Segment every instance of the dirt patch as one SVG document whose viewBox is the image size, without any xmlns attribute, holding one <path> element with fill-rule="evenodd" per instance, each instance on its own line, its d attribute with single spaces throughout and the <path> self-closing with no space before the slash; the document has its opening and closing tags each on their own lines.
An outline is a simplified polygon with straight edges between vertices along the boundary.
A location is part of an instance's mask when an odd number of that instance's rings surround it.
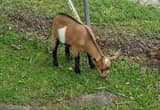
<svg viewBox="0 0 160 110">
<path fill-rule="evenodd" d="M 103 39 L 102 37 L 98 38 L 99 45 L 100 45 L 102 49 L 109 51 L 112 50 L 116 50 L 121 49 L 122 53 L 122 55 L 129 56 L 127 57 L 131 58 L 138 63 L 143 65 L 144 66 L 150 66 L 154 67 L 159 68 L 160 64 L 160 63 L 159 59 L 153 58 L 150 57 L 149 54 L 152 50 L 159 49 L 160 47 L 160 34 L 155 34 L 147 37 L 139 36 L 132 36 L 132 37 L 126 34 L 124 34 L 120 32 L 113 31 L 111 32 L 106 33 L 103 35 Z"/>
<path fill-rule="evenodd" d="M 9 104 L 11 105 L 4 104 L 0 104 L 0 110 L 31 110 L 31 107 L 29 106 L 25 106 L 13 105 Z"/>
<path fill-rule="evenodd" d="M 95 104 L 103 107 L 104 106 L 106 107 L 107 106 L 115 104 L 117 99 L 117 96 L 111 93 L 107 92 L 97 92 L 99 93 L 90 94 L 82 96 L 79 97 L 66 100 L 63 101 L 56 105 L 57 106 L 61 107 L 62 106 L 80 106 L 84 105 Z"/>
<path fill-rule="evenodd" d="M 11 105 L 10 103 L 10 105 L 4 104 L 0 104 L 0 110 L 47 110 L 60 109 L 60 110 L 68 106 L 68 107 L 71 106 L 77 106 L 77 107 L 85 105 L 94 104 L 99 105 L 97 106 L 105 107 L 110 106 L 116 104 L 117 96 L 111 93 L 107 92 L 99 92 L 97 93 L 85 95 L 79 97 L 67 99 L 60 102 L 56 103 L 49 102 L 48 104 L 44 105 L 43 105 L 40 103 L 36 101 L 35 100 L 31 102 L 30 106 Z"/>
<path fill-rule="evenodd" d="M 153 50 L 156 49 L 160 48 L 160 33 L 150 34 L 149 36 L 149 34 L 131 33 L 127 33 L 127 34 L 121 31 L 117 30 L 113 30 L 109 31 L 109 30 L 106 32 L 105 26 L 94 26 L 93 28 L 94 32 L 97 37 L 98 40 L 97 40 L 100 46 L 103 50 L 108 50 L 106 51 L 121 49 L 123 55 L 127 56 L 135 60 L 136 62 L 141 64 L 145 66 L 149 66 L 151 65 L 154 67 L 159 68 L 159 60 L 157 59 L 152 58 L 148 57 L 148 53 Z M 10 15 L 10 22 L 14 24 L 19 30 L 25 32 L 23 33 L 29 32 L 33 33 L 37 38 L 40 37 L 44 37 L 41 39 L 45 40 L 46 39 L 47 40 L 50 36 L 51 32 L 49 31 L 51 28 L 53 18 L 48 18 L 37 16 L 32 16 L 35 14 L 30 11 L 30 13 L 26 15 L 22 13 L 18 13 L 13 15 Z"/>
<path fill-rule="evenodd" d="M 96 93 L 84 95 L 78 97 L 68 98 L 70 99 L 65 99 L 59 102 L 48 102 L 48 104 L 44 105 L 40 105 L 42 104 L 36 101 L 35 100 L 31 102 L 32 109 L 35 110 L 39 110 L 41 107 L 41 110 L 49 110 L 58 109 L 60 110 L 66 107 L 70 107 L 72 106 L 76 107 L 92 104 L 96 104 L 97 106 L 104 107 L 110 106 L 116 104 L 117 98 L 117 96 L 111 93 L 107 92 L 98 92 Z"/>
<path fill-rule="evenodd" d="M 20 13 L 16 13 L 13 15 L 9 15 L 9 19 L 12 24 L 15 25 L 18 30 L 23 32 L 25 33 L 29 32 L 33 34 L 37 37 L 41 37 L 42 36 L 48 39 L 50 36 L 50 31 L 49 31 L 51 27 L 53 20 L 53 18 L 46 17 L 34 16 L 32 11 L 31 10 L 27 13 L 29 14 Z"/>
</svg>

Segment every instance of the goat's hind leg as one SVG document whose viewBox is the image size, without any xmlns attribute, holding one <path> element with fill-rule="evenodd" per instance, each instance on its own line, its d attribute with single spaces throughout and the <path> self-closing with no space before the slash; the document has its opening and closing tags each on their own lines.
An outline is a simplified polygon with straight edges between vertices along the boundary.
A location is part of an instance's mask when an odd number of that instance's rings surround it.
<svg viewBox="0 0 160 110">
<path fill-rule="evenodd" d="M 87 53 L 88 61 L 89 64 L 91 69 L 94 69 L 95 67 L 95 65 L 92 60 L 91 56 Z"/>
<path fill-rule="evenodd" d="M 52 51 L 53 59 L 53 64 L 56 66 L 58 66 L 57 51 L 59 43 L 59 40 L 57 38 L 55 41 L 55 46 L 54 46 Z"/>
</svg>

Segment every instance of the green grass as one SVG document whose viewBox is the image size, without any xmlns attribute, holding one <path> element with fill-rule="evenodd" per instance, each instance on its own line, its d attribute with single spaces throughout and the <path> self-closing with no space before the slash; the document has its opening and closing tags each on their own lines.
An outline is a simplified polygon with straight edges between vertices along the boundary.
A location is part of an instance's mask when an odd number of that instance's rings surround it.
<svg viewBox="0 0 160 110">
<path fill-rule="evenodd" d="M 80 76 L 76 76 L 73 71 L 69 70 L 69 67 L 73 67 L 74 62 L 73 61 L 68 64 L 65 59 L 63 49 L 64 48 L 60 47 L 59 58 L 60 68 L 53 67 L 51 54 L 46 51 L 46 47 L 42 42 L 42 46 L 37 47 L 34 37 L 30 36 L 30 40 L 23 42 L 21 40 L 23 34 L 12 30 L 3 30 L 5 31 L 3 35 L 0 35 L 0 82 L 1 83 L 0 90 L 0 102 L 6 103 L 21 104 L 30 104 L 34 100 L 36 100 L 43 104 L 46 104 L 51 101 L 51 102 L 55 103 L 67 98 L 79 96 L 86 94 L 93 93 L 99 91 L 110 91 L 114 93 L 119 93 L 124 94 L 129 97 L 133 97 L 135 101 L 123 97 L 119 97 L 118 103 L 122 103 L 122 105 L 112 106 L 107 109 L 130 109 L 128 108 L 136 109 L 140 109 L 155 110 L 159 107 L 158 90 L 155 85 L 159 79 L 158 72 L 149 70 L 149 68 L 146 72 L 142 73 L 139 65 L 132 62 L 128 60 L 119 60 L 114 62 L 111 71 L 110 78 L 109 76 L 110 83 L 100 78 L 97 70 L 90 70 L 88 67 L 85 55 L 82 55 L 81 68 L 82 72 Z M 23 49 L 17 51 L 10 47 L 11 44 L 21 45 Z M 86 108 L 91 109 L 97 109 L 101 107 L 94 105 L 81 106 L 84 110 Z M 76 107 L 70 107 L 67 109 L 73 109 Z"/>
<path fill-rule="evenodd" d="M 9 0 L 7 1 L 3 1 L 0 7 L 1 16 L 0 17 L 0 65 L 0 103 L 7 103 L 27 105 L 35 100 L 45 105 L 49 102 L 55 103 L 68 98 L 80 96 L 85 94 L 94 93 L 100 91 L 109 91 L 116 94 L 117 93 L 123 94 L 128 97 L 119 96 L 117 103 L 119 104 L 106 108 L 102 108 L 96 105 L 85 105 L 81 107 L 65 107 L 66 110 L 84 109 L 95 110 L 103 109 L 112 110 L 158 110 L 160 107 L 160 102 L 159 93 L 160 89 L 156 86 L 160 78 L 158 71 L 149 68 L 145 71 L 142 71 L 140 66 L 131 60 L 118 60 L 114 62 L 111 69 L 111 73 L 109 77 L 110 83 L 100 78 L 98 71 L 89 69 L 87 63 L 86 55 L 82 54 L 81 61 L 81 75 L 77 77 L 72 70 L 68 69 L 74 66 L 74 62 L 67 63 L 64 54 L 64 49 L 60 46 L 58 57 L 61 68 L 57 68 L 52 65 L 52 55 L 48 51 L 49 44 L 43 40 L 38 42 L 33 33 L 28 33 L 27 35 L 14 28 L 15 26 L 9 22 L 9 16 L 19 14 L 27 14 L 28 8 L 33 9 L 32 16 L 53 17 L 60 10 L 66 12 L 70 11 L 63 0 L 54 1 L 52 0 L 36 0 L 32 1 L 24 0 Z M 120 30 L 126 33 L 133 32 L 148 34 L 156 33 L 159 34 L 160 30 L 160 16 L 159 9 L 150 6 L 144 7 L 134 3 L 130 4 L 124 0 L 90 0 L 91 19 L 92 23 L 100 24 L 105 23 L 109 30 Z M 13 44 L 22 46 L 22 50 L 15 50 L 10 46 Z M 77 7 L 83 7 L 82 3 L 77 0 L 74 1 Z M 83 8 L 78 8 L 80 15 L 83 16 Z M 29 37 L 29 39 L 25 41 L 20 40 L 25 36 Z M 13 27 L 10 30 L 9 27 Z"/>
<path fill-rule="evenodd" d="M 110 29 L 114 29 L 127 32 L 130 33 L 143 33 L 145 37 L 145 34 L 154 33 L 160 33 L 160 10 L 158 7 L 148 6 L 145 7 L 139 4 L 129 2 L 126 0 L 93 0 L 89 0 L 90 6 L 91 22 L 97 25 L 100 25 L 105 24 L 107 28 L 107 30 L 106 31 Z M 60 0 L 56 1 L 50 0 L 40 0 L 42 1 L 36 0 L 30 0 L 32 1 L 26 0 L 8 0 L 10 1 L 5 1 L 1 4 L 3 8 L 2 7 L 3 11 L 0 13 L 4 13 L 5 16 L 18 14 L 22 15 L 26 14 L 26 16 L 29 14 L 33 14 L 33 16 L 51 17 L 55 16 L 57 12 L 65 12 L 70 14 L 72 13 L 67 4 L 66 0 Z M 74 0 L 75 5 L 82 19 L 84 20 L 84 16 L 83 1 L 79 2 L 79 0 Z M 32 10 L 33 11 L 28 11 L 28 10 Z"/>
</svg>

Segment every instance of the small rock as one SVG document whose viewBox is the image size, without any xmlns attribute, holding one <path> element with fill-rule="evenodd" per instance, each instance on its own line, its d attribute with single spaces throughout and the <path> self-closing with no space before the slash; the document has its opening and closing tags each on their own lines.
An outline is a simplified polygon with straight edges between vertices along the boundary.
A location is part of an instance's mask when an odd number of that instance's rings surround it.
<svg viewBox="0 0 160 110">
<path fill-rule="evenodd" d="M 117 97 L 117 96 L 111 93 L 107 92 L 99 92 L 91 94 L 80 96 L 81 97 L 72 98 L 68 100 L 65 100 L 61 102 L 57 105 L 58 107 L 69 106 L 79 106 L 91 104 L 95 104 L 103 107 L 105 106 L 114 105 L 116 101 Z"/>
<path fill-rule="evenodd" d="M 12 28 L 13 27 L 9 26 L 8 29 L 11 30 Z"/>
<path fill-rule="evenodd" d="M 124 84 L 128 85 L 131 83 L 127 82 Z"/>
<path fill-rule="evenodd" d="M 70 71 L 74 69 L 71 67 L 68 68 Z"/>
<path fill-rule="evenodd" d="M 11 44 L 11 48 L 13 48 L 15 50 L 21 50 L 22 48 L 22 46 L 20 45 Z"/>
<path fill-rule="evenodd" d="M 31 110 L 33 109 L 29 106 L 24 107 L 26 106 L 13 105 L 9 104 L 10 105 L 4 104 L 0 104 L 0 110 Z"/>
</svg>

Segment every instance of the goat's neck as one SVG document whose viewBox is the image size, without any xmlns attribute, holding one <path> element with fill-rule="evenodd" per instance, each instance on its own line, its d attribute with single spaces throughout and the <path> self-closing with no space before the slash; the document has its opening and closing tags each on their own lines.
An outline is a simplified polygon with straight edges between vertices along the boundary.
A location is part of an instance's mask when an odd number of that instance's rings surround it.
<svg viewBox="0 0 160 110">
<path fill-rule="evenodd" d="M 98 49 L 99 47 L 97 49 L 97 45 L 96 47 L 94 43 L 88 43 L 88 48 L 87 46 L 88 50 L 88 54 L 89 53 L 91 57 L 97 61 L 98 61 L 104 56 L 101 50 L 102 49 Z"/>
</svg>

